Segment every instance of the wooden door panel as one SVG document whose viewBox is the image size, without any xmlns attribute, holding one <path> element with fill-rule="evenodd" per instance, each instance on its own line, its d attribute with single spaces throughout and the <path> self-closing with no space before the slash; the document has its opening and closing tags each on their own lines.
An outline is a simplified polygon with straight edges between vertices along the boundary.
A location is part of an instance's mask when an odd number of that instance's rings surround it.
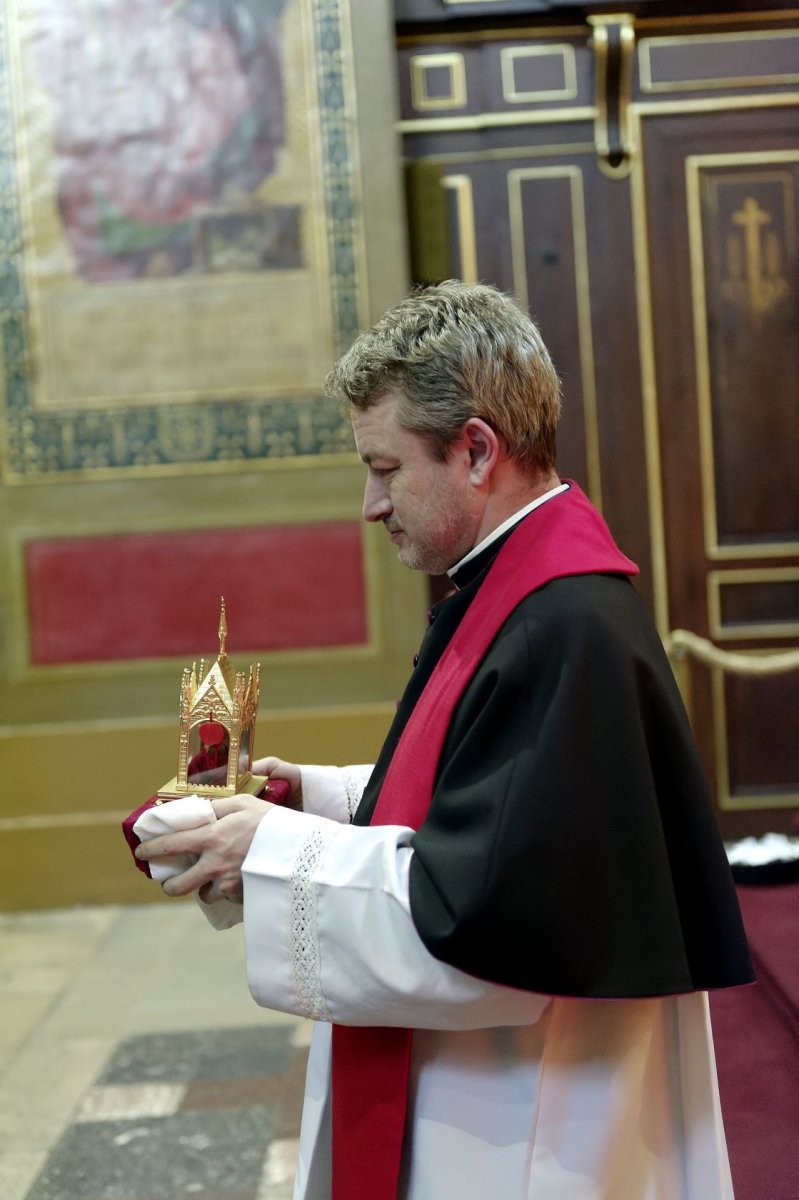
<svg viewBox="0 0 799 1200">
<path fill-rule="evenodd" d="M 725 679 L 722 717 L 726 717 L 723 727 L 727 733 L 727 784 L 729 798 L 740 807 L 747 803 L 765 808 L 796 791 L 796 745 L 797 693 L 795 673 L 775 677 L 749 678 L 731 676 Z"/>
<path fill-rule="evenodd" d="M 797 262 L 795 251 L 799 150 L 757 151 L 753 156 L 729 154 L 729 165 L 715 154 L 692 156 L 687 165 L 689 196 L 694 202 L 693 272 L 703 278 L 704 317 L 697 311 L 697 353 L 702 373 L 698 388 L 710 512 L 716 528 L 711 528 L 708 549 L 713 557 L 744 552 L 795 550 L 799 532 L 799 506 L 791 503 L 799 432 L 799 327 L 796 322 Z"/>
<path fill-rule="evenodd" d="M 563 124 L 553 145 L 553 130 L 527 131 L 527 148 L 502 129 L 483 132 L 478 139 L 469 131 L 412 136 L 406 144 L 421 162 L 438 165 L 447 197 L 449 258 L 460 278 L 487 281 L 519 296 L 540 326 L 562 381 L 564 405 L 558 436 L 558 456 L 561 473 L 578 480 L 602 509 L 622 547 L 642 568 L 638 586 L 647 603 L 653 605 L 652 565 L 638 346 L 638 321 L 635 292 L 630 286 L 634 265 L 630 195 L 626 183 L 606 178 L 599 169 L 587 125 L 576 122 Z"/>
<path fill-rule="evenodd" d="M 765 122 L 762 112 L 742 110 L 649 115 L 642 123 L 657 406 L 662 467 L 664 536 L 668 566 L 669 623 L 754 653 L 792 647 L 799 632 L 799 475 L 795 463 L 799 438 L 799 326 L 797 322 L 797 200 L 799 177 L 795 108 L 773 106 Z M 693 720 L 715 787 L 723 827 L 730 836 L 752 829 L 752 809 L 763 828 L 788 827 L 788 809 L 799 803 L 799 744 L 794 725 L 799 706 L 799 671 L 768 677 L 735 677 L 697 666 L 692 671 Z"/>
</svg>

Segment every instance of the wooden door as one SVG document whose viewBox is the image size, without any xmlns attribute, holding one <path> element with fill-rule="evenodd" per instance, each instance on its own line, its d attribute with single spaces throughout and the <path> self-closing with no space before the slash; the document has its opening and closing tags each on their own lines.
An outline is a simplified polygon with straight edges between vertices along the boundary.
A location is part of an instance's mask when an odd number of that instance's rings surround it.
<svg viewBox="0 0 799 1200">
<path fill-rule="evenodd" d="M 665 641 L 677 627 L 703 636 L 723 650 L 778 651 L 795 646 L 799 628 L 799 407 L 797 400 L 796 178 L 798 169 L 799 37 L 784 18 L 649 21 L 609 16 L 587 26 L 494 30 L 401 39 L 399 50 L 402 128 L 411 175 L 425 179 L 427 200 L 411 243 L 429 247 L 436 206 L 430 203 L 430 178 L 439 172 L 438 206 L 448 245 L 432 260 L 439 275 L 448 255 L 454 273 L 515 291 L 538 321 L 564 382 L 564 414 L 559 442 L 560 471 L 579 480 L 602 509 L 620 543 L 641 565 L 640 587 Z M 691 662 L 689 704 L 725 836 L 787 828 L 799 799 L 799 740 L 793 731 L 799 706 L 799 670 L 766 677 L 737 676 Z M 428 275 L 417 257 L 416 276 Z"/>
<path fill-rule="evenodd" d="M 754 655 L 796 646 L 799 635 L 799 406 L 796 245 L 799 156 L 796 107 L 777 104 L 762 111 L 746 107 L 708 112 L 671 112 L 649 115 L 642 121 L 643 187 L 651 291 L 652 393 L 656 400 L 666 574 L 662 601 L 671 626 L 698 632 L 721 647 Z M 715 788 L 724 829 L 731 836 L 782 825 L 787 812 L 799 803 L 799 670 L 762 677 L 725 672 L 719 665 L 691 669 L 691 711 Z"/>
</svg>

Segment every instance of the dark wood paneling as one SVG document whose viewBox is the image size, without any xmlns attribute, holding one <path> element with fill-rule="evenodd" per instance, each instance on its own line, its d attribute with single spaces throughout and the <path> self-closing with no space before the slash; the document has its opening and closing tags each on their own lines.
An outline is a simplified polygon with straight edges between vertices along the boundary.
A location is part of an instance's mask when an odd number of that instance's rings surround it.
<svg viewBox="0 0 799 1200">
<path fill-rule="evenodd" d="M 443 43 L 425 43 L 423 47 L 400 48 L 398 52 L 400 112 L 403 118 L 422 118 L 477 115 L 483 106 L 480 45 L 465 43 L 451 44 Z"/>
<path fill-rule="evenodd" d="M 772 626 L 772 636 L 780 636 L 780 626 L 797 626 L 799 622 L 799 577 L 793 579 L 773 580 L 758 582 L 732 582 L 720 585 L 720 615 L 723 626 L 752 625 Z"/>
<path fill-rule="evenodd" d="M 579 256 L 583 241 L 585 218 L 582 188 L 575 190 L 574 184 L 580 180 L 579 171 L 572 174 L 573 168 L 554 168 L 554 175 L 538 167 L 520 168 L 511 184 L 511 199 L 518 197 L 518 211 L 510 214 L 518 219 L 518 227 L 511 230 L 514 237 L 516 292 L 525 298 L 531 314 L 539 326 L 555 363 L 559 364 L 563 390 L 567 398 L 559 428 L 559 452 L 562 462 L 570 464 L 569 470 L 581 480 L 589 480 L 587 440 L 593 432 L 586 428 L 586 399 L 590 400 L 593 411 L 594 393 L 591 345 L 586 346 L 591 362 L 585 363 L 574 351 L 581 343 L 580 288 L 586 285 L 587 262 Z M 585 395 L 585 368 L 590 397 Z M 590 322 L 585 334 L 590 338 Z"/>
<path fill-rule="evenodd" d="M 761 804 L 772 794 L 799 792 L 799 756 L 796 751 L 796 717 L 799 710 L 799 690 L 795 673 L 765 678 L 728 677 L 725 683 L 725 702 L 728 736 L 729 784 L 730 803 L 747 808 L 752 797 L 758 797 Z"/>
<path fill-rule="evenodd" d="M 480 35 L 451 41 L 430 41 L 400 46 L 398 53 L 400 112 L 403 120 L 514 114 L 522 111 L 541 113 L 574 106 L 586 106 L 593 103 L 593 68 L 590 50 L 584 36 L 562 33 L 549 38 L 527 37 L 481 40 Z M 454 95 L 462 78 L 463 84 L 462 102 L 454 103 Z"/>
<path fill-rule="evenodd" d="M 762 89 L 764 84 L 776 90 L 794 87 L 799 79 L 799 34 L 790 28 L 771 28 L 752 32 L 739 30 L 733 24 L 726 30 L 704 32 L 700 29 L 688 27 L 665 36 L 641 39 L 639 50 L 639 77 L 640 95 L 667 94 L 699 94 L 720 90 Z"/>
<path fill-rule="evenodd" d="M 799 162 L 751 163 L 745 150 L 738 164 L 699 166 L 700 216 L 704 251 L 704 319 L 708 332 L 707 366 L 719 543 L 730 547 L 740 543 L 786 541 L 786 552 L 799 548 L 799 502 L 789 481 L 796 476 L 796 457 L 799 440 L 799 326 L 796 322 L 799 261 L 796 257 Z"/>
<path fill-rule="evenodd" d="M 553 18 L 559 22 L 581 20 L 587 8 L 593 12 L 624 11 L 647 17 L 689 15 L 689 19 L 703 13 L 750 13 L 755 7 L 761 13 L 793 7 L 794 0 L 691 0 L 630 0 L 622 5 L 616 0 L 594 0 L 589 4 L 579 4 L 572 0 L 394 0 L 394 11 L 398 22 L 460 22 L 477 19 L 489 23 L 501 18 L 507 19 L 533 17 L 539 20 Z"/>
<path fill-rule="evenodd" d="M 462 179 L 450 198 L 449 250 L 463 277 L 468 264 L 463 205 L 470 207 L 473 276 L 525 296 L 563 379 L 564 414 L 559 443 L 559 469 L 589 487 L 623 548 L 642 565 L 640 587 L 662 629 L 687 628 L 738 651 L 782 650 L 797 643 L 799 480 L 795 464 L 799 434 L 797 220 L 799 159 L 795 94 L 786 97 L 797 37 L 786 19 L 697 21 L 691 18 L 639 27 L 631 110 L 637 143 L 629 176 L 606 174 L 595 153 L 593 122 L 579 106 L 593 103 L 593 53 L 589 29 L 480 31 L 402 44 L 401 87 L 409 53 L 468 48 L 470 71 L 479 70 L 482 107 L 470 119 L 438 124 L 403 106 L 405 156 Z M 799 780 L 799 745 L 786 714 L 799 711 L 799 672 L 766 680 L 727 680 L 692 662 L 690 712 L 727 836 L 789 828 Z M 502 92 L 502 50 L 524 46 L 551 49 L 559 40 L 574 48 L 575 98 L 516 102 Z M 541 57 L 537 79 L 543 87 L 559 82 L 554 58 Z M 536 76 L 531 54 L 524 83 L 533 93 Z"/>
<path fill-rule="evenodd" d="M 558 462 L 563 475 L 577 479 L 600 504 L 621 546 L 642 568 L 638 586 L 647 603 L 653 606 L 653 579 L 637 317 L 630 195 L 626 182 L 603 176 L 590 145 L 593 134 L 590 122 L 569 120 L 552 127 L 535 126 L 523 130 L 500 128 L 407 134 L 404 144 L 411 161 L 438 164 L 444 180 L 457 174 L 469 177 L 477 278 L 527 297 L 529 310 L 541 328 L 563 384 L 563 415 L 558 437 Z M 456 264 L 463 262 L 454 207 L 450 231 L 450 259 Z"/>
<path fill-rule="evenodd" d="M 671 626 L 712 634 L 706 577 L 719 560 L 749 570 L 792 566 L 799 551 L 795 536 L 799 516 L 799 476 L 795 469 L 799 428 L 794 384 L 797 329 L 793 173 L 796 170 L 796 109 L 773 107 L 765 111 L 662 113 L 643 122 L 655 364 L 664 486 L 665 541 Z M 720 704 L 708 670 L 696 664 L 692 670 L 693 724 L 719 801 L 722 828 L 730 836 L 752 831 L 753 808 L 760 828 L 788 828 L 799 781 L 799 740 L 785 714 L 799 711 L 799 672 L 758 680 L 728 677 Z M 739 640 L 730 649 L 779 650 L 797 644 L 778 627 L 786 616 L 785 602 L 760 617 L 775 622 L 772 639 Z M 770 220 L 758 225 L 761 240 L 740 240 L 750 198 Z M 784 281 L 767 304 L 757 305 L 757 282 Z M 761 231 L 764 223 L 776 234 L 770 249 Z"/>
</svg>

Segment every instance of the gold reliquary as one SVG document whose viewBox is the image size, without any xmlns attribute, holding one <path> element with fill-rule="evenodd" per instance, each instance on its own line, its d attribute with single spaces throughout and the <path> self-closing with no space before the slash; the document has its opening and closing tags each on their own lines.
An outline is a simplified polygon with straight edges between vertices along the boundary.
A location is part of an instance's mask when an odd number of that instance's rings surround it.
<svg viewBox="0 0 799 1200">
<path fill-rule="evenodd" d="M 244 793 L 257 794 L 265 787 L 266 779 L 252 775 L 252 755 L 260 685 L 260 663 L 250 667 L 248 674 L 236 672 L 226 652 L 227 624 L 224 598 L 222 598 L 219 628 L 219 655 L 207 670 L 205 660 L 184 669 L 180 694 L 178 763 L 176 775 L 157 792 L 157 801 L 165 801 L 192 794 L 214 798 Z"/>
</svg>

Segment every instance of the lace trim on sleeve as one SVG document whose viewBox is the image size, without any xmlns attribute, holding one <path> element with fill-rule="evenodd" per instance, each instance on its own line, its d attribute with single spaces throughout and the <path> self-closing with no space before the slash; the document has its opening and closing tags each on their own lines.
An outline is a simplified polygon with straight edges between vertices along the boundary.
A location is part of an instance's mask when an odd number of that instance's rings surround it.
<svg viewBox="0 0 799 1200">
<path fill-rule="evenodd" d="M 317 921 L 315 873 L 331 838 L 324 836 L 318 827 L 301 844 L 295 863 L 290 885 L 289 944 L 293 985 L 302 1014 L 314 1020 L 332 1021 L 321 987 L 321 973 Z"/>
<path fill-rule="evenodd" d="M 352 766 L 344 769 L 343 780 L 347 804 L 347 810 L 350 823 L 352 823 L 355 814 L 359 805 L 372 770 L 371 766 L 365 765 L 361 766 Z"/>
</svg>

